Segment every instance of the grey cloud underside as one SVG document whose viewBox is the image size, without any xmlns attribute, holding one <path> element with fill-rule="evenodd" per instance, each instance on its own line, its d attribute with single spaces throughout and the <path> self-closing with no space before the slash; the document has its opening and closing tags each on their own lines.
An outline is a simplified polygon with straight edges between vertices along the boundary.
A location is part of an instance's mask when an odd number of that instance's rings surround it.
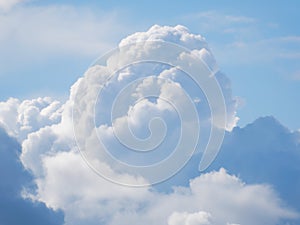
<svg viewBox="0 0 300 225">
<path fill-rule="evenodd" d="M 24 169 L 19 159 L 19 155 L 21 151 L 20 144 L 14 139 L 8 136 L 4 129 L 0 127 L 0 203 L 0 225 L 19 225 L 23 224 L 38 225 L 44 224 L 45 225 L 59 225 L 64 223 L 64 217 L 62 212 L 56 212 L 46 207 L 44 203 L 38 202 L 34 202 L 22 198 L 21 193 L 23 186 L 29 188 L 33 186 L 32 182 L 33 177 L 26 171 Z"/>
<path fill-rule="evenodd" d="M 223 167 L 227 169 L 229 173 L 238 175 L 245 182 L 251 184 L 257 184 L 262 183 L 269 184 L 278 192 L 280 197 L 284 200 L 285 204 L 300 212 L 300 167 L 300 133 L 297 131 L 291 131 L 273 117 L 260 117 L 252 123 L 243 128 L 235 127 L 232 132 L 227 132 L 225 139 L 219 154 L 207 171 L 212 171 L 217 170 Z M 187 166 L 175 176 L 165 183 L 155 186 L 159 190 L 164 190 L 171 185 L 187 184 L 186 177 L 198 177 L 197 164 L 201 155 L 196 155 L 191 160 Z M 289 224 L 299 224 L 300 220 L 289 221 Z M 285 225 L 285 222 L 280 223 Z"/>
<path fill-rule="evenodd" d="M 300 133 L 296 131 L 292 132 L 273 117 L 263 117 L 257 119 L 252 123 L 243 128 L 235 127 L 232 133 L 228 133 L 220 153 L 210 168 L 215 169 L 221 166 L 227 168 L 229 172 L 240 175 L 246 182 L 253 183 L 268 183 L 273 185 L 280 194 L 280 196 L 300 212 L 300 166 Z"/>
</svg>

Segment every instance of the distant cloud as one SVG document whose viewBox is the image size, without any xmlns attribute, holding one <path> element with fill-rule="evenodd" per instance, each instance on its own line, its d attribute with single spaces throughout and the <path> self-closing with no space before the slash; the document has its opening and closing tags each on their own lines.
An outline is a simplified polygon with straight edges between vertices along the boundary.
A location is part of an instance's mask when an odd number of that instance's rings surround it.
<svg viewBox="0 0 300 225">
<path fill-rule="evenodd" d="M 2 9 L 2 11 L 8 11 L 16 5 L 22 2 L 26 2 L 26 0 L 0 0 L 0 13 Z"/>
<path fill-rule="evenodd" d="M 245 24 L 257 22 L 257 19 L 251 17 L 241 16 L 226 14 L 221 13 L 216 11 L 203 11 L 205 12 L 201 12 L 187 15 L 186 17 L 184 18 L 193 20 L 194 19 L 198 19 L 209 23 L 210 22 L 215 22 L 216 26 L 220 25 L 236 24 L 240 23 Z"/>
<path fill-rule="evenodd" d="M 289 205 L 300 211 L 300 195 L 298 190 L 300 189 L 300 181 L 299 176 L 300 170 L 299 166 L 300 162 L 300 133 L 297 131 L 291 131 L 282 125 L 274 117 L 264 117 L 258 119 L 252 123 L 243 128 L 235 128 L 233 132 L 229 133 L 216 160 L 212 165 L 211 169 L 216 169 L 220 167 L 226 167 L 231 173 L 238 174 L 247 182 L 254 183 L 259 183 L 266 182 L 272 185 Z"/>
<path fill-rule="evenodd" d="M 38 202 L 33 202 L 29 199 L 23 199 L 21 195 L 24 188 L 33 188 L 33 178 L 23 167 L 19 160 L 19 156 L 21 152 L 21 146 L 16 140 L 6 134 L 3 128 L 0 127 L 0 203 L 0 224 L 6 225 L 23 224 L 38 225 L 42 224 L 49 225 L 62 225 L 64 222 L 64 217 L 62 212 L 56 212 L 46 207 L 44 203 Z"/>
</svg>

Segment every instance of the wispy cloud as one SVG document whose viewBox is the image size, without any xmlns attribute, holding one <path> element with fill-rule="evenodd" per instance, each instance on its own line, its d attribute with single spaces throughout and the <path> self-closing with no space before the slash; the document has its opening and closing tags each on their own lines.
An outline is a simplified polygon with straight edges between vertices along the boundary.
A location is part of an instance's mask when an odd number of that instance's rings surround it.
<svg viewBox="0 0 300 225">
<path fill-rule="evenodd" d="M 235 32 L 239 29 L 242 29 L 244 25 L 248 26 L 254 24 L 258 22 L 257 19 L 251 17 L 232 15 L 222 13 L 215 11 L 204 11 L 206 12 L 201 12 L 193 14 L 191 14 L 183 16 L 184 21 L 193 21 L 193 22 L 197 21 L 198 26 L 201 28 L 202 32 L 210 31 L 227 32 Z"/>
<path fill-rule="evenodd" d="M 26 2 L 26 0 L 0 0 L 0 11 L 8 12 L 6 11 L 8 11 L 18 4 L 24 2 Z"/>
<path fill-rule="evenodd" d="M 95 9 L 65 5 L 34 6 L 30 5 L 18 7 L 6 13 L 0 13 L 0 47 L 1 49 L 0 58 L 6 58 L 11 51 L 17 54 L 26 54 L 26 58 L 34 58 L 34 54 L 42 55 L 49 54 L 71 54 L 88 55 L 99 54 L 100 51 L 109 50 L 113 45 L 116 38 L 122 34 L 127 33 L 128 28 L 124 25 L 125 21 L 120 19 L 120 15 L 117 11 L 105 12 Z"/>
<path fill-rule="evenodd" d="M 272 21 L 262 21 L 256 18 L 222 13 L 217 11 L 207 11 L 205 12 L 201 12 L 191 15 L 184 16 L 184 19 L 193 23 L 197 22 L 199 30 L 200 30 L 206 35 L 216 40 L 210 40 L 210 43 L 213 47 L 217 57 L 220 60 L 221 64 L 248 64 L 269 62 L 280 59 L 296 59 L 300 58 L 299 49 L 300 51 L 300 36 L 290 35 L 284 36 L 268 35 L 268 33 L 272 33 L 272 31 L 278 29 L 280 25 L 277 24 Z"/>
<path fill-rule="evenodd" d="M 286 36 L 282 37 L 274 38 L 269 38 L 257 40 L 247 41 L 249 40 L 233 40 L 229 43 L 219 44 L 215 44 L 214 49 L 217 55 L 220 59 L 222 63 L 230 64 L 249 65 L 256 63 L 262 64 L 263 63 L 271 63 L 277 60 L 281 60 L 300 59 L 300 53 L 299 55 L 300 45 L 300 37 L 294 36 Z"/>
<path fill-rule="evenodd" d="M 292 75 L 292 79 L 299 81 L 300 81 L 300 70 L 295 71 Z"/>
<path fill-rule="evenodd" d="M 216 11 L 203 11 L 205 12 L 193 13 L 195 14 L 190 14 L 184 17 L 187 19 L 195 20 L 196 19 L 204 19 L 212 21 L 218 21 L 219 24 L 239 23 L 252 23 L 257 21 L 255 18 L 243 16 L 230 15 L 221 13 Z"/>
</svg>

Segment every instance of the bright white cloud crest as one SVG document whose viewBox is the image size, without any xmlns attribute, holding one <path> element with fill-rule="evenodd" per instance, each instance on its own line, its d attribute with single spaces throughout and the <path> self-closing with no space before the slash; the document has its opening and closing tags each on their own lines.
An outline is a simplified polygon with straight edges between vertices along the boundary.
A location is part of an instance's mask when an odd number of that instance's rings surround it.
<svg viewBox="0 0 300 225">
<path fill-rule="evenodd" d="M 226 93 L 228 99 L 224 99 L 223 91 L 228 92 L 220 87 L 225 87 L 225 80 L 222 74 L 217 75 L 215 62 L 202 37 L 188 33 L 187 29 L 181 26 L 173 27 L 164 27 L 154 26 L 147 32 L 134 34 L 123 40 L 117 49 L 100 58 L 88 71 L 80 82 L 75 96 L 73 116 L 75 132 L 78 144 L 83 155 L 93 169 L 101 175 L 114 182 L 135 186 L 146 185 L 160 182 L 170 177 L 183 167 L 196 150 L 199 138 L 209 136 L 206 144 L 202 139 L 204 147 L 207 144 L 201 164 L 199 169 L 207 168 L 216 155 L 222 142 L 228 118 L 230 124 L 235 120 L 233 100 L 230 93 Z M 148 182 L 144 184 L 134 184 L 124 183 L 105 173 L 99 161 L 108 163 L 111 168 L 121 173 L 145 178 Z M 225 102 L 229 104 L 229 115 L 226 119 L 226 111 Z M 136 154 L 131 154 L 130 150 L 134 150 Z M 194 99 L 198 99 L 196 105 Z M 204 150 L 199 147 L 198 151 Z M 167 156 L 161 157 L 168 152 Z"/>
<path fill-rule="evenodd" d="M 88 154 L 87 160 L 98 171 L 120 183 L 142 185 L 152 182 L 150 174 L 135 173 L 111 162 L 104 151 L 99 151 L 99 139 L 110 148 L 110 154 L 127 164 L 152 165 L 165 159 L 175 148 L 181 133 L 181 128 L 195 130 L 195 120 L 188 119 L 197 116 L 200 126 L 200 134 L 187 138 L 180 150 L 192 155 L 193 151 L 184 147 L 192 147 L 194 138 L 205 136 L 199 143 L 200 149 L 207 143 L 207 132 L 214 127 L 223 130 L 232 128 L 237 120 L 235 114 L 236 102 L 232 96 L 229 81 L 222 73 L 216 71 L 215 61 L 204 39 L 199 35 L 190 34 L 188 30 L 182 26 L 170 27 L 153 26 L 147 32 L 137 33 L 121 41 L 118 54 L 112 54 L 105 58 L 100 59 L 72 86 L 69 100 L 63 105 L 48 99 L 40 99 L 22 102 L 12 99 L 0 104 L 0 122 L 10 133 L 18 137 L 23 147 L 21 158 L 23 165 L 35 175 L 37 187 L 36 194 L 27 194 L 30 198 L 44 202 L 50 207 L 64 210 L 66 225 L 97 224 L 119 225 L 121 220 L 123 224 L 165 224 L 171 225 L 220 224 L 274 224 L 282 218 L 293 218 L 297 215 L 292 211 L 283 207 L 280 200 L 270 187 L 262 185 L 246 185 L 236 177 L 227 174 L 225 170 L 202 175 L 190 181 L 189 187 L 175 187 L 171 194 L 155 192 L 151 187 L 145 188 L 132 188 L 111 183 L 92 172 L 80 155 L 73 134 L 73 118 L 75 118 L 75 134 L 83 155 Z M 199 61 L 199 57 L 207 63 L 222 92 L 226 106 L 226 124 L 222 123 L 224 114 L 219 105 L 212 105 L 213 101 L 209 100 L 210 95 L 205 92 L 205 84 L 201 90 L 195 81 L 179 68 L 187 68 L 189 74 L 194 74 L 192 64 Z M 165 55 L 180 67 L 172 67 L 173 63 L 141 62 L 132 64 L 132 60 L 136 61 L 148 59 L 150 55 L 156 59 Z M 163 48 L 160 41 L 168 41 L 192 50 L 180 52 L 175 47 L 168 52 L 160 52 Z M 138 146 L 138 142 L 148 141 L 144 152 L 136 149 L 129 151 L 126 147 Z M 216 112 L 212 121 L 210 108 L 215 108 Z M 158 146 L 159 153 L 151 149 Z M 116 132 L 121 139 L 116 141 Z M 188 118 L 182 122 L 179 118 Z M 136 139 L 130 139 L 131 133 Z M 124 146 L 118 141 L 125 141 Z M 159 131 L 158 137 L 154 131 Z"/>
<path fill-rule="evenodd" d="M 17 99 L 11 98 L 6 102 L 0 102 L 0 109 L 1 107 L 0 116 L 0 124 L 7 130 L 10 135 L 16 136 L 21 143 L 24 139 L 27 139 L 27 135 L 34 132 L 39 130 L 40 128 L 60 122 L 61 113 L 62 111 L 61 104 L 57 101 L 53 100 L 48 97 L 30 100 L 26 100 L 22 102 Z"/>
<path fill-rule="evenodd" d="M 211 215 L 208 213 L 204 212 L 190 213 L 190 214 L 185 212 L 183 213 L 174 212 L 169 218 L 168 223 L 168 225 L 211 225 L 210 219 L 211 221 Z"/>
</svg>

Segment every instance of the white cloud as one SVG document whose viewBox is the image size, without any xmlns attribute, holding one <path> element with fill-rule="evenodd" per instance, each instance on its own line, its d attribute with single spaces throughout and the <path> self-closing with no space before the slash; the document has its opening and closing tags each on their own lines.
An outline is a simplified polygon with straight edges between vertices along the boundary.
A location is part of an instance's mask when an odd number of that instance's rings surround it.
<svg viewBox="0 0 300 225">
<path fill-rule="evenodd" d="M 200 50 L 204 48 L 208 48 L 208 46 L 205 40 L 205 38 L 198 34 L 194 34 L 190 33 L 188 29 L 185 27 L 180 25 L 174 26 L 176 27 L 164 26 L 154 25 L 146 32 L 137 32 L 125 38 L 121 41 L 119 45 L 120 47 L 134 43 L 139 42 L 160 40 L 169 41 L 173 43 L 182 45 L 192 50 L 196 49 Z"/>
<path fill-rule="evenodd" d="M 169 217 L 168 221 L 168 225 L 211 225 L 210 218 L 211 220 L 211 216 L 210 214 L 206 212 L 200 211 L 201 212 L 191 213 L 185 213 L 187 212 L 181 213 L 175 212 Z"/>
<path fill-rule="evenodd" d="M 77 141 L 84 145 L 83 151 L 90 150 L 95 156 L 89 163 L 95 163 L 98 169 L 110 177 L 122 183 L 138 184 L 148 182 L 146 177 L 139 176 L 128 171 L 121 171 L 99 153 L 99 143 L 94 122 L 90 123 L 95 107 L 94 102 L 99 93 L 99 89 L 105 85 L 104 94 L 104 105 L 98 109 L 101 116 L 97 122 L 104 127 L 101 137 L 109 144 L 113 145 L 109 138 L 112 133 L 110 108 L 115 97 L 113 92 L 120 90 L 133 80 L 154 74 L 165 80 L 147 78 L 131 88 L 130 97 L 127 92 L 122 96 L 128 103 L 128 99 L 135 101 L 144 94 L 155 93 L 159 96 L 172 100 L 178 100 L 181 108 L 186 108 L 186 100 L 183 96 L 184 91 L 176 91 L 181 88 L 191 92 L 191 103 L 195 97 L 204 99 L 197 89 L 190 83 L 185 84 L 182 74 L 176 69 L 160 65 L 155 67 L 151 64 L 138 66 L 130 65 L 129 69 L 113 78 L 106 83 L 111 71 L 118 67 L 118 63 L 129 62 L 137 56 L 148 55 L 151 49 L 145 49 L 132 49 L 132 58 L 110 58 L 104 66 L 97 65 L 89 69 L 83 78 L 79 79 L 72 87 L 69 100 L 60 108 L 60 104 L 47 99 L 40 99 L 22 102 L 12 99 L 0 105 L 3 108 L 1 122 L 13 135 L 20 136 L 21 131 L 26 130 L 25 134 L 19 138 L 22 142 L 22 153 L 21 158 L 23 165 L 36 177 L 37 191 L 27 195 L 31 198 L 44 202 L 47 206 L 64 211 L 67 225 L 96 224 L 101 223 L 107 225 L 131 224 L 164 224 L 174 225 L 183 222 L 187 225 L 202 224 L 215 224 L 238 223 L 246 225 L 275 224 L 281 219 L 295 218 L 297 214 L 291 210 L 282 206 L 282 202 L 270 186 L 260 185 L 247 185 L 238 178 L 228 174 L 223 168 L 218 172 L 213 172 L 201 175 L 190 182 L 188 187 L 175 187 L 171 193 L 162 193 L 155 191 L 152 187 L 144 188 L 134 188 L 113 184 L 93 173 L 79 153 L 74 140 L 72 126 L 72 107 L 75 101 L 81 112 L 78 118 L 75 110 L 74 115 L 78 120 Z M 171 27 L 165 27 L 153 26 L 149 31 L 135 34 L 123 40 L 120 45 L 145 39 L 155 40 L 160 39 L 181 44 L 192 49 L 200 55 L 207 63 L 214 64 L 215 62 L 209 49 L 201 50 L 208 45 L 201 36 L 190 34 L 187 29 L 181 26 Z M 162 117 L 167 110 L 169 116 L 165 121 L 172 120 L 170 107 L 167 103 L 160 100 L 144 100 L 129 112 L 122 114 L 125 108 L 124 104 L 120 104 L 116 119 L 126 117 L 135 116 L 136 120 L 131 120 L 134 130 L 142 127 L 141 122 L 150 120 L 150 112 Z M 217 73 L 216 78 L 223 90 L 227 109 L 229 125 L 234 126 L 236 118 L 235 111 L 236 104 L 231 92 L 229 80 L 222 73 Z M 209 113 L 205 111 L 204 101 L 200 101 L 197 106 L 201 112 L 200 119 L 204 123 L 210 120 Z M 184 125 L 189 128 L 193 128 L 191 121 L 187 121 Z M 158 48 L 154 48 L 154 53 L 161 53 Z M 188 64 L 195 61 L 183 61 Z M 190 111 L 184 111 L 188 116 Z M 170 132 L 176 132 L 175 128 Z M 122 151 L 116 152 L 121 155 Z"/>
<path fill-rule="evenodd" d="M 198 137 L 198 118 L 203 127 L 202 134 L 209 133 L 210 129 L 204 126 L 210 126 L 210 121 L 214 122 L 212 126 L 224 129 L 226 124 L 222 124 L 222 120 L 226 115 L 226 111 L 222 109 L 223 95 L 220 104 L 210 101 L 210 97 L 216 98 L 220 86 L 223 92 L 225 103 L 227 107 L 227 124 L 229 129 L 235 125 L 236 120 L 235 111 L 236 103 L 231 94 L 230 84 L 225 75 L 220 73 L 212 74 L 212 79 L 218 80 L 212 90 L 209 82 L 199 87 L 193 80 L 194 78 L 185 74 L 176 67 L 172 69 L 160 61 L 153 63 L 140 63 L 132 65 L 129 63 L 137 61 L 155 57 L 161 57 L 162 53 L 167 54 L 170 64 L 178 63 L 190 69 L 189 73 L 194 73 L 196 77 L 204 78 L 200 74 L 204 67 L 194 69 L 199 57 L 208 64 L 210 68 L 216 68 L 214 59 L 203 38 L 199 35 L 190 34 L 187 28 L 181 26 L 171 27 L 162 27 L 155 25 L 146 32 L 141 32 L 131 35 L 120 42 L 121 49 L 118 53 L 110 56 L 104 64 L 93 66 L 81 81 L 80 86 L 76 91 L 80 94 L 76 97 L 74 120 L 75 131 L 80 148 L 85 149 L 84 155 L 90 160 L 95 159 L 95 154 L 108 160 L 109 156 L 94 152 L 89 146 L 95 145 L 98 141 L 93 138 L 98 133 L 99 138 L 104 137 L 108 130 L 118 138 L 126 146 L 139 146 L 148 143 L 153 146 L 153 136 L 148 135 L 149 139 L 140 141 L 134 138 L 128 126 L 141 135 L 139 128 L 143 126 L 147 129 L 147 124 L 151 128 L 156 127 L 158 131 L 162 131 L 164 125 L 157 120 L 154 125 L 152 118 L 159 117 L 167 122 L 169 132 L 165 140 L 171 140 L 156 152 L 163 153 L 174 148 L 173 144 L 179 139 L 178 150 L 186 152 L 186 156 L 192 155 L 191 151 L 195 148 Z M 169 51 L 163 50 L 163 46 L 154 42 L 160 40 L 169 41 L 193 50 L 192 53 L 185 53 L 181 48 L 178 53 L 176 48 L 168 48 Z M 105 146 L 113 146 L 112 149 L 119 149 L 117 155 L 124 155 L 123 148 L 114 137 L 116 144 L 105 139 L 101 147 L 103 154 Z M 115 77 L 110 78 L 111 73 L 128 64 L 125 77 L 123 71 L 117 73 Z M 140 102 L 140 98 L 149 95 L 159 98 L 154 103 L 146 99 Z M 96 104 L 96 115 L 100 114 L 100 118 L 96 116 L 96 125 L 99 118 L 101 122 L 97 125 L 100 129 L 95 129 L 93 115 Z M 147 157 L 140 155 L 141 160 L 149 160 L 148 163 L 158 159 L 149 154 Z M 206 100 L 194 106 L 192 98 L 199 97 Z M 128 170 L 115 162 L 112 166 L 122 171 Z M 211 105 L 214 110 L 212 117 L 209 111 Z M 174 168 L 169 168 L 175 172 L 177 163 L 173 163 Z M 155 76 L 157 80 L 150 80 L 148 76 Z M 139 43 L 135 45 L 126 47 L 129 43 Z M 148 46 L 141 42 L 148 40 Z M 134 114 L 134 120 L 130 118 L 130 114 Z M 177 120 L 173 118 L 173 114 L 177 114 Z M 124 156 L 130 159 L 130 153 Z M 207 77 L 212 72 L 208 70 Z M 98 95 L 101 88 L 101 96 Z M 97 97 L 100 101 L 96 102 Z M 182 160 L 186 160 L 183 156 Z"/>
<path fill-rule="evenodd" d="M 27 138 L 28 134 L 39 130 L 40 128 L 60 122 L 61 114 L 62 110 L 60 102 L 53 100 L 48 97 L 43 98 L 39 98 L 30 100 L 25 100 L 21 102 L 20 100 L 12 98 L 9 99 L 5 102 L 0 102 L 0 123 L 6 130 L 10 135 L 17 137 L 20 142 Z"/>
<path fill-rule="evenodd" d="M 18 107 L 20 103 L 21 102 L 17 99 L 10 98 L 5 102 L 0 102 L 0 109 L 1 107 L 0 114 L 0 123 L 2 127 L 6 129 L 7 133 L 14 136 L 18 134 L 18 129 L 17 131 L 16 123 L 18 115 Z"/>
<path fill-rule="evenodd" d="M 176 187 L 173 192 L 168 194 L 158 193 L 150 189 L 123 187 L 109 182 L 99 177 L 89 169 L 78 153 L 70 152 L 44 158 L 46 177 L 37 180 L 38 194 L 36 198 L 45 203 L 50 207 L 64 210 L 66 224 L 78 225 L 83 224 L 96 224 L 101 220 L 103 224 L 116 225 L 121 223 L 134 225 L 143 220 L 143 224 L 167 224 L 171 225 L 218 224 L 235 223 L 249 225 L 255 224 L 260 225 L 270 225 L 275 224 L 282 219 L 296 218 L 297 214 L 291 210 L 282 207 L 282 202 L 270 187 L 262 185 L 246 185 L 238 178 L 227 174 L 225 170 L 204 174 L 191 181 L 189 187 Z"/>
</svg>

